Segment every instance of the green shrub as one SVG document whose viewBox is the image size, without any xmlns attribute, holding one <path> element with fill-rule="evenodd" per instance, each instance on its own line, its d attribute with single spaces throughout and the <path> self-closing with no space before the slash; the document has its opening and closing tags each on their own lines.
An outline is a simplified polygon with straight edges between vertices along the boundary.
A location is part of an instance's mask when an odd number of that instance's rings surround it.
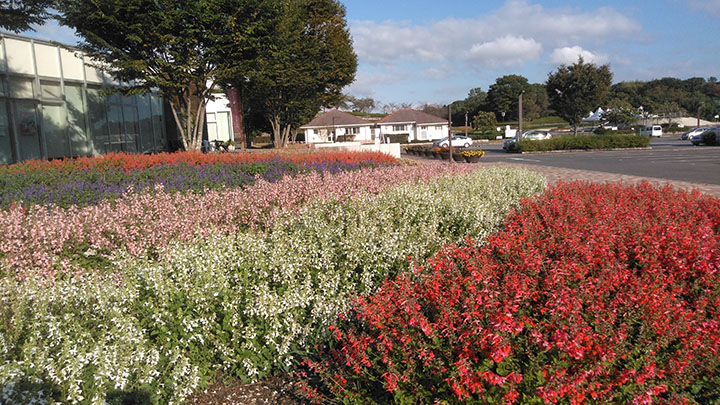
<svg viewBox="0 0 720 405">
<path fill-rule="evenodd" d="M 23 403 L 35 398 L 66 403 L 115 401 L 124 396 L 137 396 L 154 403 L 181 402 L 187 395 L 203 386 L 218 369 L 247 381 L 293 368 L 298 355 L 327 336 L 327 328 L 337 314 L 349 309 L 351 296 L 375 293 L 385 279 L 409 268 L 408 258 L 421 262 L 446 243 L 461 242 L 469 234 L 481 240 L 496 230 L 507 212 L 518 205 L 521 198 L 541 191 L 545 180 L 531 172 L 496 168 L 423 184 L 400 186 L 375 196 L 367 195 L 348 201 L 316 202 L 295 215 L 286 214 L 266 233 L 247 232 L 229 236 L 208 236 L 160 250 L 156 258 L 119 257 L 114 264 L 115 272 L 67 275 L 51 284 L 42 279 L 0 278 L 0 384 L 3 388 L 0 403 Z"/>
<path fill-rule="evenodd" d="M 604 149 L 627 148 L 647 147 L 650 143 L 650 139 L 646 136 L 605 134 L 607 135 L 590 135 L 568 136 L 562 136 L 544 140 L 523 140 L 511 144 L 507 151 L 514 152 L 546 151 L 557 150 L 581 150 Z"/>
</svg>

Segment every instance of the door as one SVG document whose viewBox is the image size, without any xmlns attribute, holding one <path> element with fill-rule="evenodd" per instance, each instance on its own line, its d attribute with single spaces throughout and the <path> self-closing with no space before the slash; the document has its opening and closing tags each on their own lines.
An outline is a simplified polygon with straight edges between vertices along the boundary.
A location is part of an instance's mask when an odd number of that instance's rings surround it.
<svg viewBox="0 0 720 405">
<path fill-rule="evenodd" d="M 28 101 L 23 100 L 15 102 L 15 132 L 17 135 L 20 152 L 20 160 L 41 159 L 42 157 L 36 106 L 34 101 Z"/>
</svg>

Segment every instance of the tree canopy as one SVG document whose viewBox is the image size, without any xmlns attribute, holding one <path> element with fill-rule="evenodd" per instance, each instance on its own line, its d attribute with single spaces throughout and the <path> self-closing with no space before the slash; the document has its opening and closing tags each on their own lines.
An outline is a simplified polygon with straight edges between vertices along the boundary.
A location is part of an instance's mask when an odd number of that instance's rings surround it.
<svg viewBox="0 0 720 405">
<path fill-rule="evenodd" d="M 345 19 L 345 8 L 337 0 L 296 0 L 268 1 L 278 6 L 278 12 L 271 34 L 266 37 L 262 48 L 248 69 L 232 79 L 233 85 L 245 87 L 252 107 L 261 112 L 270 123 L 275 147 L 282 147 L 288 142 L 291 131 L 310 120 L 322 106 L 336 105 L 344 97 L 341 90 L 353 81 L 357 66 L 357 60 Z"/>
<path fill-rule="evenodd" d="M 546 87 L 551 107 L 575 128 L 575 134 L 582 119 L 589 111 L 594 110 L 605 102 L 611 86 L 613 76 L 608 65 L 598 66 L 591 63 L 585 63 L 581 56 L 576 63 L 570 66 L 564 65 L 560 66 L 556 72 L 549 74 Z"/>
<path fill-rule="evenodd" d="M 54 4 L 55 0 L 0 0 L 0 28 L 18 33 L 24 31 L 33 31 L 32 24 L 43 24 L 46 19 L 50 17 L 49 8 Z"/>
</svg>

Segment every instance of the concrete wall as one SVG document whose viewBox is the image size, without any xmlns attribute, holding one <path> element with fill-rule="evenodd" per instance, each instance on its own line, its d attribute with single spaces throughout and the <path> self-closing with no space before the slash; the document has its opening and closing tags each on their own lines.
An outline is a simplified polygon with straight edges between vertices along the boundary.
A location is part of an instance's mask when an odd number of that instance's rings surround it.
<svg viewBox="0 0 720 405">
<path fill-rule="evenodd" d="M 325 149 L 342 150 L 356 152 L 380 152 L 391 155 L 396 158 L 400 158 L 400 144 L 396 143 L 386 144 L 361 144 L 358 142 L 345 142 L 341 143 L 318 144 L 312 146 L 315 148 L 320 149 Z"/>
</svg>

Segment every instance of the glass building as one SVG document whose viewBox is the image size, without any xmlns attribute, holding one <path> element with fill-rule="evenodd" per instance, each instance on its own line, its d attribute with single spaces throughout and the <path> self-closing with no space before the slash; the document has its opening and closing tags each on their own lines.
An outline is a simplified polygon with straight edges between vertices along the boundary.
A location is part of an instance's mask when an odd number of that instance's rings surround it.
<svg viewBox="0 0 720 405">
<path fill-rule="evenodd" d="M 120 86 L 111 77 L 87 65 L 88 60 L 78 51 L 49 42 L 0 32 L 0 164 L 7 164 L 30 159 L 74 157 L 98 155 L 114 151 L 149 153 L 168 150 L 162 99 L 152 93 L 127 97 L 118 95 L 106 95 L 102 92 L 103 86 Z"/>
</svg>

